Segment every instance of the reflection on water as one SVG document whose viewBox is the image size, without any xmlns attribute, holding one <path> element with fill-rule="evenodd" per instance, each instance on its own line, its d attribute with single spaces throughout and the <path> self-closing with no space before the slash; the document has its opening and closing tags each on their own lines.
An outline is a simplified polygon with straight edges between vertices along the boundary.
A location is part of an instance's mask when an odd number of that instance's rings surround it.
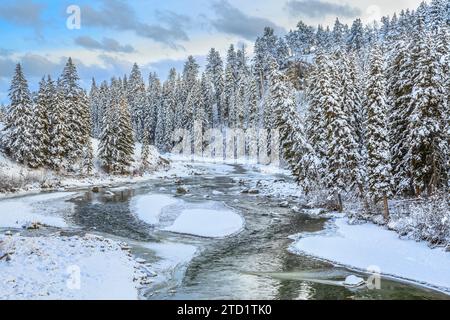
<svg viewBox="0 0 450 320">
<path fill-rule="evenodd" d="M 98 193 L 88 192 L 73 200 L 75 207 L 71 220 L 88 231 L 94 231 L 123 238 L 132 242 L 141 244 L 135 246 L 134 252 L 150 262 L 155 263 L 159 260 L 150 252 L 151 244 L 157 242 L 184 245 L 188 248 L 197 247 L 199 252 L 187 266 L 183 263 L 176 263 L 175 269 L 166 272 L 170 278 L 155 286 L 142 291 L 148 299 L 433 299 L 446 299 L 448 296 L 408 284 L 383 279 L 381 290 L 370 290 L 366 288 L 352 289 L 343 286 L 342 282 L 349 274 L 356 274 L 363 278 L 367 276 L 304 256 L 294 255 L 286 250 L 291 242 L 287 236 L 304 231 L 309 232 L 323 230 L 326 219 L 310 218 L 305 215 L 291 213 L 288 209 L 279 207 L 278 200 L 240 193 L 241 188 L 236 181 L 240 179 L 257 179 L 242 166 L 234 166 L 231 170 L 208 172 L 208 167 L 202 167 L 203 175 L 189 177 L 175 183 L 175 179 L 157 180 L 127 188 L 102 190 Z M 240 212 L 246 220 L 245 229 L 237 236 L 224 239 L 211 239 L 175 234 L 159 230 L 137 219 L 135 214 L 130 211 L 130 201 L 134 196 L 151 193 L 161 193 L 174 195 L 177 187 L 180 183 L 186 186 L 190 191 L 190 195 L 182 197 L 187 202 L 201 204 L 207 201 L 220 201 Z M 160 262 L 159 266 L 164 266 L 164 262 Z"/>
</svg>

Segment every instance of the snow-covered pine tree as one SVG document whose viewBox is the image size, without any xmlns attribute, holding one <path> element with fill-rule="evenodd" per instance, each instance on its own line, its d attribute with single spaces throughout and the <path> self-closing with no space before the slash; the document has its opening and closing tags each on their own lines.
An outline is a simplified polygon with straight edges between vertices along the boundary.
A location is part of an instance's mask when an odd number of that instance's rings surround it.
<svg viewBox="0 0 450 320">
<path fill-rule="evenodd" d="M 328 145 L 327 152 L 327 163 L 326 182 L 330 191 L 336 196 L 338 203 L 338 210 L 343 211 L 342 193 L 353 187 L 357 181 L 355 179 L 358 163 L 357 159 L 358 157 L 357 152 L 358 148 L 356 142 L 355 131 L 352 125 L 352 116 L 350 115 L 348 106 L 344 104 L 344 101 L 348 102 L 349 91 L 350 85 L 346 84 L 348 75 L 342 73 L 342 65 L 338 64 L 342 56 L 342 52 L 338 50 L 333 56 L 331 68 L 331 94 L 324 97 L 327 119 L 327 141 Z"/>
<path fill-rule="evenodd" d="M 233 44 L 231 44 L 228 49 L 227 53 L 226 64 L 226 68 L 231 69 L 234 79 L 238 78 L 237 77 L 238 70 L 239 64 L 238 57 L 237 53 Z"/>
<path fill-rule="evenodd" d="M 93 131 L 91 110 L 88 94 L 83 90 L 80 97 L 80 102 L 79 106 L 82 119 L 82 131 L 80 132 L 81 138 L 83 144 L 82 151 L 82 161 L 80 171 L 81 174 L 91 175 L 93 171 L 93 149 L 91 137 Z"/>
<path fill-rule="evenodd" d="M 285 67 L 291 54 L 290 49 L 283 37 L 278 37 L 276 44 L 276 50 L 275 57 L 279 66 L 283 69 Z"/>
<path fill-rule="evenodd" d="M 287 42 L 295 57 L 300 58 L 302 55 L 309 54 L 315 42 L 315 37 L 314 30 L 311 26 L 307 26 L 303 21 L 299 21 L 297 25 L 295 30 L 291 30 L 286 36 Z M 321 26 L 319 33 L 324 31 Z M 321 45 L 323 45 L 323 41 L 319 41 Z"/>
<path fill-rule="evenodd" d="M 221 111 L 222 112 L 220 116 L 223 126 L 227 127 L 229 126 L 230 118 L 234 115 L 230 115 L 234 110 L 234 99 L 236 82 L 234 76 L 233 69 L 228 64 L 225 71 L 224 89 L 223 91 Z"/>
<path fill-rule="evenodd" d="M 374 23 L 370 25 L 366 25 L 364 28 L 364 48 L 370 48 L 377 40 L 378 42 L 378 30 L 375 23 Z"/>
<path fill-rule="evenodd" d="M 248 87 L 246 91 L 247 95 L 246 102 L 247 100 L 247 111 L 246 109 L 247 117 L 247 124 L 246 128 L 252 128 L 257 129 L 259 126 L 259 94 L 258 96 L 259 90 L 258 81 L 255 77 L 251 76 L 248 83 Z"/>
<path fill-rule="evenodd" d="M 9 91 L 10 104 L 7 115 L 4 129 L 3 142 L 9 156 L 10 156 L 15 160 L 26 165 L 28 165 L 33 159 L 32 149 L 33 133 L 33 107 L 30 93 L 27 81 L 23 73 L 21 65 L 17 63 Z"/>
<path fill-rule="evenodd" d="M 183 93 L 182 91 L 183 97 L 181 98 L 184 104 L 187 99 L 188 95 L 189 95 L 191 90 L 194 86 L 195 82 L 198 80 L 199 70 L 200 67 L 193 56 L 189 56 L 184 66 L 183 73 L 182 72 L 183 89 Z"/>
<path fill-rule="evenodd" d="M 39 84 L 39 89 L 35 105 L 34 106 L 31 120 L 34 125 L 32 129 L 32 135 L 33 139 L 31 141 L 30 149 L 32 156 L 28 163 L 29 166 L 33 168 L 43 167 L 48 163 L 50 155 L 49 154 L 49 129 L 48 114 L 47 114 L 51 101 L 48 100 L 47 85 L 45 78 L 43 78 Z"/>
<path fill-rule="evenodd" d="M 88 176 L 92 175 L 92 174 L 94 170 L 94 153 L 91 139 L 89 139 L 83 149 L 83 157 L 82 170 L 82 174 L 88 175 Z"/>
<path fill-rule="evenodd" d="M 202 99 L 204 114 L 205 121 L 206 121 L 204 129 L 211 128 L 213 124 L 214 118 L 214 91 L 212 83 L 207 73 L 203 72 L 201 79 L 201 91 Z"/>
<path fill-rule="evenodd" d="M 270 107 L 274 112 L 274 127 L 279 131 L 281 143 L 281 150 L 284 158 L 287 162 L 296 180 L 301 186 L 307 194 L 314 188 L 317 177 L 315 166 L 316 161 L 314 157 L 314 151 L 311 146 L 307 141 L 301 119 L 296 109 L 295 99 L 293 94 L 294 90 L 290 85 L 283 74 L 278 70 L 274 70 L 271 74 L 271 84 L 270 88 L 271 92 Z M 278 152 L 278 150 L 273 150 L 273 152 Z"/>
<path fill-rule="evenodd" d="M 410 102 L 412 95 L 412 72 L 414 69 L 414 65 L 410 55 L 410 50 L 412 42 L 408 45 L 408 39 L 401 39 L 396 44 L 396 49 L 390 59 L 389 68 L 387 71 L 387 77 L 389 80 L 388 86 L 389 118 L 389 139 L 391 147 L 391 159 L 394 190 L 396 194 L 413 195 L 410 165 L 410 160 L 408 156 L 408 139 L 409 131 L 408 126 L 411 113 L 411 106 Z"/>
<path fill-rule="evenodd" d="M 130 167 L 133 161 L 134 149 L 134 142 L 133 135 L 132 122 L 130 113 L 126 98 L 122 95 L 119 99 L 118 110 L 117 129 L 117 140 L 115 140 L 115 150 L 113 154 L 116 163 L 115 172 L 122 174 L 130 173 Z"/>
<path fill-rule="evenodd" d="M 408 21 L 407 12 L 406 10 L 402 10 L 399 15 L 398 19 L 398 23 L 397 27 L 398 29 L 398 36 L 399 34 L 398 40 L 405 39 L 408 35 L 408 30 L 409 32 L 408 26 L 409 28 Z"/>
<path fill-rule="evenodd" d="M 110 93 L 109 86 L 107 81 L 103 81 L 100 85 L 98 90 L 99 110 L 98 124 L 99 128 L 98 137 L 99 137 L 102 131 L 102 126 L 103 116 L 105 112 L 105 110 L 109 107 Z"/>
<path fill-rule="evenodd" d="M 322 50 L 324 50 L 328 48 L 329 46 L 329 34 L 326 32 L 330 30 L 328 29 L 324 29 L 323 25 L 318 25 L 317 30 L 315 34 L 315 39 L 314 43 L 317 45 L 317 49 Z"/>
<path fill-rule="evenodd" d="M 450 49 L 449 45 L 450 41 L 450 29 L 441 28 L 438 33 L 437 37 L 435 40 L 435 48 L 437 55 L 437 59 L 439 63 L 440 67 L 439 72 L 440 81 L 445 89 L 447 98 L 446 101 L 446 105 L 447 109 L 446 113 L 449 118 L 448 122 L 450 126 L 450 76 L 448 76 L 450 72 Z"/>
<path fill-rule="evenodd" d="M 246 90 L 246 111 L 246 127 L 245 125 L 246 133 L 246 151 L 248 155 L 249 160 L 256 160 L 258 156 L 258 141 L 259 115 L 259 87 L 258 80 L 251 73 L 248 83 L 248 87 Z"/>
<path fill-rule="evenodd" d="M 389 218 L 388 197 L 390 196 L 391 188 L 391 175 L 390 156 L 387 126 L 387 105 L 385 92 L 386 88 L 384 76 L 383 61 L 381 49 L 376 45 L 371 52 L 371 65 L 367 88 L 367 135 L 367 146 L 368 154 L 367 165 L 368 185 L 371 198 L 376 202 L 383 200 L 384 206 L 384 215 L 387 222 Z"/>
<path fill-rule="evenodd" d="M 69 58 L 64 68 L 61 78 L 61 84 L 64 96 L 64 101 L 66 109 L 66 120 L 68 127 L 68 136 L 66 157 L 68 162 L 68 170 L 74 170 L 74 165 L 80 160 L 82 156 L 85 139 L 86 124 L 85 123 L 85 113 L 88 108 L 86 104 L 87 100 L 83 97 L 84 93 L 79 84 L 79 78 L 76 67 L 71 58 Z"/>
<path fill-rule="evenodd" d="M 149 138 L 149 132 L 145 130 L 144 134 L 141 151 L 141 161 L 140 168 L 141 174 L 145 173 L 149 168 L 149 154 L 150 156 L 149 143 L 150 139 Z"/>
<path fill-rule="evenodd" d="M 211 110 L 211 105 L 210 103 L 212 96 L 210 95 L 211 91 L 204 87 L 209 82 L 202 76 L 202 80 L 197 84 L 198 88 L 195 88 L 192 92 L 198 91 L 194 94 L 198 96 L 197 100 L 197 104 L 194 109 L 193 122 L 193 152 L 195 156 L 203 156 L 207 146 L 211 142 L 207 140 L 210 137 L 205 136 L 205 133 L 208 128 L 210 128 L 210 122 L 211 116 L 209 113 Z"/>
<path fill-rule="evenodd" d="M 345 36 L 344 25 L 340 22 L 338 18 L 336 18 L 332 33 L 333 43 L 334 48 L 339 48 L 343 46 L 345 41 Z"/>
<path fill-rule="evenodd" d="M 102 127 L 102 132 L 99 139 L 99 145 L 98 156 L 100 163 L 104 170 L 108 173 L 112 173 L 115 167 L 114 156 L 114 147 L 117 140 L 117 136 L 116 125 L 117 121 L 118 107 L 115 101 L 112 96 L 114 93 L 114 87 L 113 85 L 116 80 L 112 78 L 112 83 L 106 94 L 107 94 L 104 101 L 105 103 L 103 112 Z"/>
<path fill-rule="evenodd" d="M 227 62 L 225 70 L 224 88 L 223 91 L 221 115 L 222 124 L 226 127 L 230 127 L 232 122 L 235 117 L 235 105 L 234 101 L 237 88 L 238 65 L 236 53 L 232 44 L 228 50 L 227 57 Z"/>
<path fill-rule="evenodd" d="M 164 132 L 162 138 L 162 151 L 167 152 L 171 150 L 173 146 L 173 136 L 174 130 L 179 128 L 175 128 L 175 123 L 177 100 L 177 95 L 176 97 L 177 87 L 176 83 L 177 81 L 177 71 L 173 68 L 169 71 L 169 76 L 163 86 L 163 93 L 162 100 L 163 107 L 161 110 L 163 113 L 162 117 L 165 121 L 159 125 L 163 127 Z"/>
<path fill-rule="evenodd" d="M 134 135 L 137 141 L 140 141 L 142 138 L 144 128 L 145 110 L 147 106 L 147 102 L 146 91 L 144 81 L 140 70 L 137 64 L 135 63 L 132 68 L 130 75 L 127 81 L 126 80 L 127 86 L 126 88 L 127 92 L 127 103 L 130 109 L 132 120 Z"/>
<path fill-rule="evenodd" d="M 269 75 L 269 95 L 265 104 L 263 116 L 264 124 L 264 128 L 268 130 L 274 128 L 274 124 L 275 122 L 273 104 L 272 100 L 278 98 L 274 95 L 278 94 L 275 88 L 279 85 L 275 82 L 280 81 L 279 74 L 279 68 L 278 64 L 274 58 L 271 58 L 269 64 L 270 64 Z"/>
<path fill-rule="evenodd" d="M 0 122 L 5 122 L 7 111 L 8 107 L 2 103 L 0 106 Z"/>
<path fill-rule="evenodd" d="M 268 75 L 269 82 L 268 83 L 268 94 L 264 102 L 263 117 L 263 127 L 265 131 L 264 133 L 267 137 L 267 156 L 271 157 L 273 152 L 279 152 L 279 150 L 272 150 L 272 138 L 274 138 L 272 130 L 275 126 L 275 108 L 273 107 L 277 105 L 272 101 L 280 99 L 277 95 L 279 94 L 277 87 L 278 87 L 277 81 L 284 81 L 282 77 L 280 79 L 279 72 L 279 66 L 275 58 L 269 57 L 270 61 L 269 63 L 270 67 Z M 260 152 L 260 157 L 266 157 L 264 151 Z"/>
<path fill-rule="evenodd" d="M 362 103 L 362 89 L 358 78 L 356 64 L 356 55 L 352 54 L 345 54 L 339 51 L 335 54 L 338 54 L 341 83 L 341 98 L 348 124 L 348 129 L 351 130 L 347 137 L 348 144 L 347 147 L 347 166 L 349 170 L 349 189 L 356 187 L 359 192 L 361 197 L 364 197 L 364 178 L 366 174 L 363 169 L 362 158 L 362 154 L 363 150 L 362 146 L 364 139 L 362 125 L 363 121 L 361 109 L 363 108 Z"/>
<path fill-rule="evenodd" d="M 448 127 L 448 115 L 446 115 L 446 93 L 441 81 L 442 77 L 440 73 L 441 67 L 437 52 L 433 44 L 433 39 L 426 30 L 423 18 L 419 16 L 417 23 L 416 33 L 413 39 L 413 47 L 411 53 L 411 58 L 414 62 L 415 66 L 412 82 L 413 89 L 410 102 L 411 112 L 408 129 L 408 150 L 415 193 L 419 196 L 426 191 L 430 196 L 440 190 L 447 189 L 448 185 L 448 170 L 447 165 L 450 152 L 449 148 Z"/>
<path fill-rule="evenodd" d="M 327 168 L 327 137 L 328 133 L 327 110 L 327 99 L 331 96 L 333 91 L 331 75 L 331 68 L 329 56 L 325 55 L 323 51 L 319 51 L 315 59 L 314 67 L 309 76 L 308 85 L 306 92 L 308 103 L 306 122 L 306 135 L 314 150 L 316 157 L 320 160 L 317 164 L 317 171 L 323 182 Z"/>
<path fill-rule="evenodd" d="M 448 29 L 450 26 L 450 1 L 447 0 L 445 4 L 445 25 Z"/>
<path fill-rule="evenodd" d="M 398 39 L 399 31 L 400 33 L 399 22 L 396 14 L 394 13 L 392 19 L 388 16 L 382 18 L 382 22 L 383 24 L 380 31 L 380 37 L 382 37 L 382 41 L 380 41 L 381 48 L 383 52 L 387 52 L 391 50 L 395 47 L 395 43 Z M 377 43 L 373 44 L 377 46 Z"/>
<path fill-rule="evenodd" d="M 91 134 L 94 138 L 98 138 L 101 130 L 101 108 L 99 96 L 99 89 L 97 86 L 95 79 L 93 77 L 89 96 L 89 101 L 91 116 L 91 121 L 92 127 Z"/>
<path fill-rule="evenodd" d="M 164 104 L 162 99 L 161 98 L 161 102 L 158 107 L 157 112 L 157 118 L 155 130 L 155 146 L 156 146 L 158 150 L 163 151 L 165 147 L 165 129 L 164 131 L 165 123 L 165 104 Z M 163 92 L 164 90 L 164 85 L 163 87 Z"/>
<path fill-rule="evenodd" d="M 183 124 L 185 120 L 186 114 L 186 109 L 185 102 L 186 104 L 187 95 L 185 98 L 185 88 L 181 75 L 178 75 L 178 76 L 175 83 L 175 92 L 174 96 L 175 112 L 173 121 L 173 125 L 175 129 L 181 129 L 183 128 Z"/>
<path fill-rule="evenodd" d="M 202 142 L 202 138 L 204 127 L 207 123 L 204 105 L 204 102 L 202 98 L 201 84 L 198 80 L 195 81 L 187 102 L 187 108 L 189 116 L 189 120 L 190 124 L 185 128 L 190 131 L 191 139 L 191 143 L 193 150 L 197 152 L 197 155 L 201 155 L 203 147 Z"/>
<path fill-rule="evenodd" d="M 184 117 L 182 120 L 182 128 L 187 129 L 185 130 L 191 131 L 193 127 L 194 118 L 196 110 L 201 103 L 201 89 L 200 84 L 198 80 L 192 80 L 192 86 L 186 100 L 185 105 L 185 110 Z"/>
<path fill-rule="evenodd" d="M 237 51 L 236 53 L 237 73 L 242 72 L 246 75 L 248 76 L 250 71 L 249 68 L 248 63 L 248 59 L 245 45 L 242 45 Z"/>
<path fill-rule="evenodd" d="M 387 40 L 389 35 L 391 26 L 390 25 L 390 17 L 388 16 L 383 16 L 381 19 L 381 27 L 379 28 L 379 32 L 380 40 L 385 41 Z"/>
<path fill-rule="evenodd" d="M 212 127 L 217 128 L 220 122 L 220 115 L 222 114 L 221 101 L 224 84 L 223 69 L 223 62 L 220 56 L 219 52 L 212 48 L 209 53 L 207 57 L 206 73 L 211 82 L 213 90 L 213 108 L 213 118 Z"/>
<path fill-rule="evenodd" d="M 81 143 L 86 144 L 90 141 L 91 137 L 92 127 L 92 120 L 89 103 L 89 98 L 87 92 L 84 90 L 82 90 L 80 95 L 79 110 L 80 115 L 82 120 L 80 130 L 81 128 L 80 135 L 81 135 L 80 139 Z"/>
<path fill-rule="evenodd" d="M 190 55 L 184 65 L 182 76 L 180 81 L 177 81 L 173 99 L 176 107 L 174 124 L 174 128 L 183 128 L 188 129 L 192 127 L 193 123 L 193 106 L 188 104 L 188 100 L 194 87 L 197 81 L 199 72 L 199 66 L 194 57 Z"/>
<path fill-rule="evenodd" d="M 245 113 L 246 97 L 246 93 L 249 87 L 248 78 L 244 68 L 240 68 L 238 72 L 237 87 L 235 92 L 234 103 L 235 104 L 234 111 L 235 111 L 232 127 L 237 128 L 243 129 L 245 126 Z"/>
<path fill-rule="evenodd" d="M 55 87 L 55 85 L 50 76 L 48 76 L 47 83 L 47 88 L 48 100 L 50 103 L 48 108 L 49 126 L 50 150 L 50 155 L 48 164 L 53 170 L 60 171 L 66 169 L 65 159 L 68 152 L 68 141 L 70 138 L 69 125 L 67 119 L 67 113 L 66 102 L 61 81 L 59 78 Z"/>
<path fill-rule="evenodd" d="M 149 77 L 149 86 L 147 91 L 148 107 L 145 114 L 145 127 L 148 132 L 148 140 L 149 138 L 148 144 L 155 143 L 155 135 L 157 119 L 157 112 L 161 102 L 161 84 L 159 79 L 156 73 L 152 73 Z"/>
<path fill-rule="evenodd" d="M 266 88 L 270 66 L 271 58 L 275 59 L 279 64 L 280 60 L 277 56 L 277 47 L 278 37 L 274 34 L 274 30 L 269 27 L 265 27 L 264 31 L 262 36 L 257 38 L 255 43 L 254 52 L 253 63 L 254 61 L 253 70 L 254 75 L 258 80 L 259 86 L 260 96 L 265 96 Z M 283 59 L 287 59 L 284 56 Z"/>
<path fill-rule="evenodd" d="M 350 50 L 354 51 L 358 51 L 362 49 L 364 42 L 364 34 L 363 25 L 361 21 L 361 19 L 357 18 L 353 23 L 350 32 L 350 34 L 347 40 L 347 48 Z"/>
<path fill-rule="evenodd" d="M 414 14 L 414 20 L 419 20 L 423 21 L 424 25 L 423 26 L 424 29 L 429 30 L 430 24 L 430 17 L 431 19 L 430 11 L 430 7 L 427 2 L 423 1 L 419 4 L 419 5 Z"/>
</svg>

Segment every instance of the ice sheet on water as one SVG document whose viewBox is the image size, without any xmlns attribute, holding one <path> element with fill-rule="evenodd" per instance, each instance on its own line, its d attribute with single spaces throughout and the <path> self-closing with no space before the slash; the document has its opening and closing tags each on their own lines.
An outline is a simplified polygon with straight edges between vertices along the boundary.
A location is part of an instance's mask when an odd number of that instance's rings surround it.
<svg viewBox="0 0 450 320">
<path fill-rule="evenodd" d="M 173 205 L 181 201 L 169 195 L 159 194 L 147 194 L 145 195 L 140 195 L 133 198 L 130 205 L 131 207 L 131 211 L 136 214 L 139 219 L 147 223 L 152 225 L 156 225 L 159 223 L 159 219 L 163 209 Z"/>
<path fill-rule="evenodd" d="M 77 194 L 73 192 L 57 192 L 55 193 L 41 194 L 30 196 L 7 199 L 0 201 L 0 227 L 9 228 L 19 228 L 28 223 L 33 222 L 38 222 L 47 225 L 57 227 L 65 227 L 68 225 L 60 214 L 62 212 L 66 209 L 70 208 L 72 204 L 62 201 L 55 201 L 58 200 L 63 200 Z"/>
</svg>

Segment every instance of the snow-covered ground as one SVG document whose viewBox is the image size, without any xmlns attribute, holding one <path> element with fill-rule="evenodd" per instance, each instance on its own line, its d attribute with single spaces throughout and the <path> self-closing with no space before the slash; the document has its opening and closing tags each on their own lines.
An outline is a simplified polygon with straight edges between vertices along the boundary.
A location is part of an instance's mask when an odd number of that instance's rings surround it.
<svg viewBox="0 0 450 320">
<path fill-rule="evenodd" d="M 432 249 L 424 242 L 400 239 L 398 234 L 371 223 L 352 225 L 348 223 L 348 219 L 341 215 L 336 215 L 329 222 L 325 231 L 315 233 L 299 234 L 292 237 L 295 241 L 290 248 L 293 253 L 306 254 L 341 265 L 365 271 L 369 268 L 376 267 L 380 270 L 382 274 L 413 281 L 441 289 L 450 293 L 450 253 L 441 248 Z"/>
<path fill-rule="evenodd" d="M 262 195 L 272 196 L 278 198 L 288 198 L 286 197 L 300 198 L 305 195 L 299 186 L 293 181 L 288 181 L 272 179 L 273 180 L 259 180 L 258 185 L 254 187 L 260 190 Z"/>
<path fill-rule="evenodd" d="M 86 299 L 90 300 L 117 299 L 138 299 L 138 286 L 148 282 L 148 276 L 142 265 L 136 262 L 120 243 L 105 238 L 89 235 L 82 237 L 64 237 L 58 236 L 36 237 L 8 236 L 0 235 L 0 300 L 5 299 Z"/>
<path fill-rule="evenodd" d="M 231 173 L 235 170 L 233 166 L 229 164 L 222 162 L 214 162 L 213 159 L 207 159 L 207 158 L 199 160 L 194 163 L 186 159 L 186 158 L 174 156 L 169 154 L 163 156 L 172 161 L 169 169 L 165 171 L 155 172 L 154 176 L 163 178 L 168 177 L 186 177 L 194 175 L 201 175 L 205 174 L 217 176 L 224 176 Z"/>
<path fill-rule="evenodd" d="M 63 216 L 64 212 L 71 209 L 71 205 L 63 200 L 77 194 L 73 192 L 58 192 L 56 193 L 40 194 L 38 195 L 16 198 L 0 201 L 0 227 L 7 228 L 20 228 L 31 223 L 38 223 L 44 225 L 58 227 L 66 227 L 67 225 Z M 50 201 L 52 205 L 48 205 Z"/>
<path fill-rule="evenodd" d="M 195 235 L 204 237 L 219 238 L 229 236 L 236 233 L 242 229 L 244 224 L 243 218 L 238 214 L 230 210 L 222 209 L 223 210 L 203 209 L 187 209 L 182 211 L 175 221 L 171 226 L 165 228 L 165 230 L 178 233 Z"/>
</svg>

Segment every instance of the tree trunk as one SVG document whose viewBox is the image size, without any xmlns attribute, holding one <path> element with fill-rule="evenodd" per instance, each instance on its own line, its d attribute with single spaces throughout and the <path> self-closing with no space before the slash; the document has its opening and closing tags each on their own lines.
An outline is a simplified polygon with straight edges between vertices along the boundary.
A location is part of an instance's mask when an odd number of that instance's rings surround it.
<svg viewBox="0 0 450 320">
<path fill-rule="evenodd" d="M 421 195 L 421 191 L 419 186 L 416 186 L 415 189 L 415 193 L 416 197 L 420 197 Z"/>
<path fill-rule="evenodd" d="M 363 202 L 364 207 L 366 211 L 366 213 L 370 213 L 370 208 L 369 204 L 367 200 L 367 197 L 365 196 L 363 187 L 360 183 L 358 186 Z"/>
<path fill-rule="evenodd" d="M 339 212 L 343 212 L 343 207 L 342 198 L 340 193 L 337 193 L 338 205 L 338 210 Z"/>
<path fill-rule="evenodd" d="M 264 78 L 263 73 L 264 72 L 260 71 L 260 79 L 261 91 L 260 89 L 261 99 L 262 99 L 264 95 Z"/>
<path fill-rule="evenodd" d="M 384 211 L 384 218 L 386 222 L 386 224 L 389 220 L 389 215 L 390 217 L 388 203 L 388 198 L 386 192 L 384 192 L 383 195 Z"/>
</svg>

